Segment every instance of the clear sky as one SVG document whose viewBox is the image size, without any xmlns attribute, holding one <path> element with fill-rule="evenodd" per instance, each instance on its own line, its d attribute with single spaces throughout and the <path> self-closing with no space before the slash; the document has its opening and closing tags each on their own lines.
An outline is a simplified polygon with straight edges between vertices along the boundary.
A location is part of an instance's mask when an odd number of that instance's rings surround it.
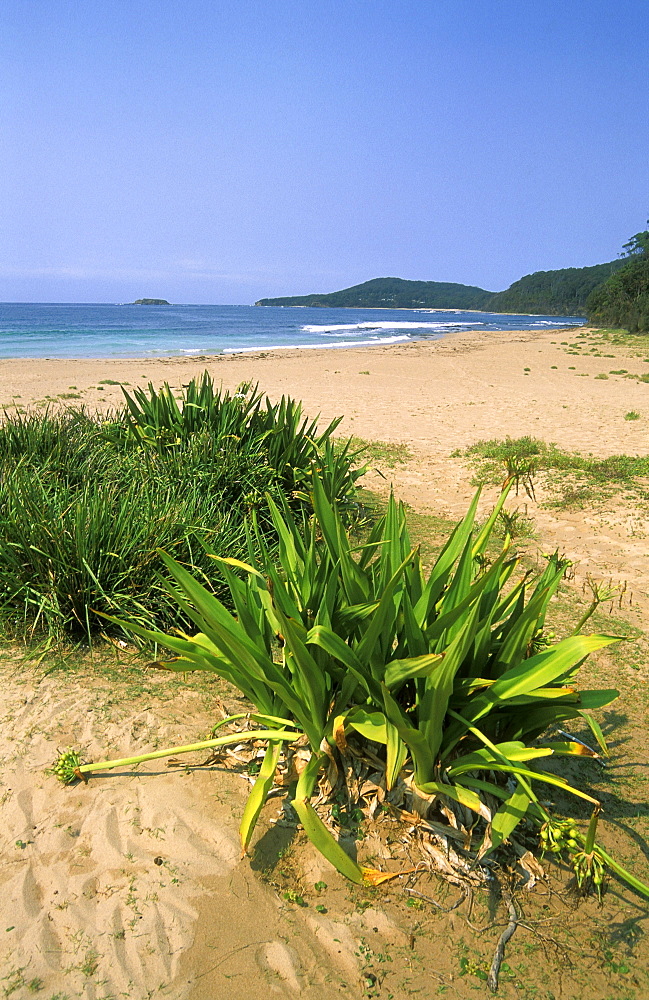
<svg viewBox="0 0 649 1000">
<path fill-rule="evenodd" d="M 649 0 L 191 0 L 2 0 L 0 7 L 0 301 L 113 302 L 151 295 L 193 303 L 249 303 L 262 296 L 330 291 L 379 276 L 461 282 L 499 291 L 527 272 L 610 261 L 649 216 Z"/>
</svg>

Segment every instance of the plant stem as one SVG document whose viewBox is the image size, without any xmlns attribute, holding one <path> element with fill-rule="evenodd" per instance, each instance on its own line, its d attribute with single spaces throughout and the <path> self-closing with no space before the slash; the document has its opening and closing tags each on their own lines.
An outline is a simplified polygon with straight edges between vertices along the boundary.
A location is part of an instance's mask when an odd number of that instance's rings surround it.
<svg viewBox="0 0 649 1000">
<path fill-rule="evenodd" d="M 128 766 L 151 760 L 188 752 L 197 751 L 239 742 L 254 740 L 291 741 L 299 738 L 302 733 L 279 730 L 261 730 L 242 733 L 237 733 L 189 745 L 179 746 L 132 757 L 81 765 L 78 770 L 82 776 L 93 772 L 113 769 L 117 767 Z"/>
</svg>

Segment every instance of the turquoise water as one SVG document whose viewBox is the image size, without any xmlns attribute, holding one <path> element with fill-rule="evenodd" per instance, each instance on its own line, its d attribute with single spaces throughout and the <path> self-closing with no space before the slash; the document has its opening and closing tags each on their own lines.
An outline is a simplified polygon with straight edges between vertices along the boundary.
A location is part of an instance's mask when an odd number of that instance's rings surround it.
<svg viewBox="0 0 649 1000">
<path fill-rule="evenodd" d="M 455 331 L 487 332 L 511 329 L 538 330 L 584 324 L 583 318 L 517 315 L 456 311 L 350 309 L 196 305 L 146 306 L 125 305 L 0 303 L 0 358 L 95 358 L 181 356 L 205 355 L 286 348 L 336 348 L 393 343 L 424 339 L 436 339 Z"/>
</svg>

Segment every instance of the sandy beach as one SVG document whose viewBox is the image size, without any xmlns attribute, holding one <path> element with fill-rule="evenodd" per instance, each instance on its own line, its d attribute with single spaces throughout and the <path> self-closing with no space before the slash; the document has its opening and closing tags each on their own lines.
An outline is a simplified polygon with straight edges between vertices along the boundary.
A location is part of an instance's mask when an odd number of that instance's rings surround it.
<svg viewBox="0 0 649 1000">
<path fill-rule="evenodd" d="M 263 992 L 281 998 L 434 996 L 441 985 L 454 997 L 474 996 L 475 982 L 457 977 L 457 956 L 443 947 L 444 936 L 471 936 L 458 916 L 388 908 L 390 893 L 363 901 L 307 846 L 285 862 L 287 887 L 298 866 L 303 886 L 328 882 L 327 912 L 291 903 L 275 881 L 260 879 L 265 851 L 276 856 L 282 829 L 267 822 L 277 814 L 277 803 L 265 813 L 266 829 L 253 866 L 239 855 L 237 825 L 249 783 L 226 766 L 169 769 L 160 763 L 92 780 L 87 788 L 63 788 L 45 773 L 59 747 L 82 743 L 91 757 L 132 753 L 200 738 L 233 702 L 201 684 L 182 688 L 157 674 L 113 696 L 110 671 L 133 670 L 133 650 L 101 653 L 95 674 L 88 664 L 75 672 L 47 671 L 47 662 L 24 664 L 21 651 L 6 650 L 0 662 L 6 691 L 0 726 L 2 849 L 0 871 L 0 994 L 18 1000 L 37 994 L 49 1000 L 168 997 L 174 1000 L 246 1000 Z M 287 393 L 303 401 L 306 414 L 327 420 L 345 414 L 339 433 L 407 445 L 412 457 L 397 467 L 372 467 L 363 484 L 385 494 L 390 487 L 417 512 L 451 519 L 463 513 L 473 490 L 467 459 L 451 454 L 483 439 L 531 435 L 570 451 L 599 456 L 649 454 L 649 384 L 625 376 L 647 372 L 642 356 L 622 344 L 576 354 L 570 347 L 581 330 L 451 335 L 441 340 L 362 349 L 292 351 L 160 360 L 0 361 L 0 406 L 83 405 L 108 409 L 122 402 L 120 386 L 169 383 L 176 390 L 206 369 L 226 388 L 253 381 L 273 399 Z M 627 585 L 629 622 L 643 629 L 649 616 L 648 512 L 616 496 L 583 510 L 543 506 L 549 495 L 541 482 L 534 502 L 521 496 L 534 523 L 541 552 L 561 548 L 575 563 L 574 589 L 577 594 L 589 573 Z M 577 995 L 580 976 L 548 972 L 547 988 L 557 1000 Z M 611 988 L 599 965 L 590 967 L 599 991 Z M 590 900 L 578 920 L 601 920 Z M 502 997 L 523 996 L 511 980 L 501 987 Z M 641 418 L 624 420 L 630 410 Z"/>
</svg>

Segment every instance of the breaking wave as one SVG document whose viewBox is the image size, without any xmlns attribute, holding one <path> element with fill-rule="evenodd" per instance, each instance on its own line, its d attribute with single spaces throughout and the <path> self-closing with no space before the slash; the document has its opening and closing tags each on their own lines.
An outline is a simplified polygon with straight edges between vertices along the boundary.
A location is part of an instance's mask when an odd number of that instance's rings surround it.
<svg viewBox="0 0 649 1000">
<path fill-rule="evenodd" d="M 355 324 L 334 324 L 324 325 L 306 324 L 301 327 L 303 332 L 328 336 L 339 336 L 356 332 L 365 334 L 369 331 L 394 330 L 424 330 L 441 331 L 458 328 L 482 326 L 482 322 L 435 322 L 413 321 L 369 321 Z"/>
</svg>

